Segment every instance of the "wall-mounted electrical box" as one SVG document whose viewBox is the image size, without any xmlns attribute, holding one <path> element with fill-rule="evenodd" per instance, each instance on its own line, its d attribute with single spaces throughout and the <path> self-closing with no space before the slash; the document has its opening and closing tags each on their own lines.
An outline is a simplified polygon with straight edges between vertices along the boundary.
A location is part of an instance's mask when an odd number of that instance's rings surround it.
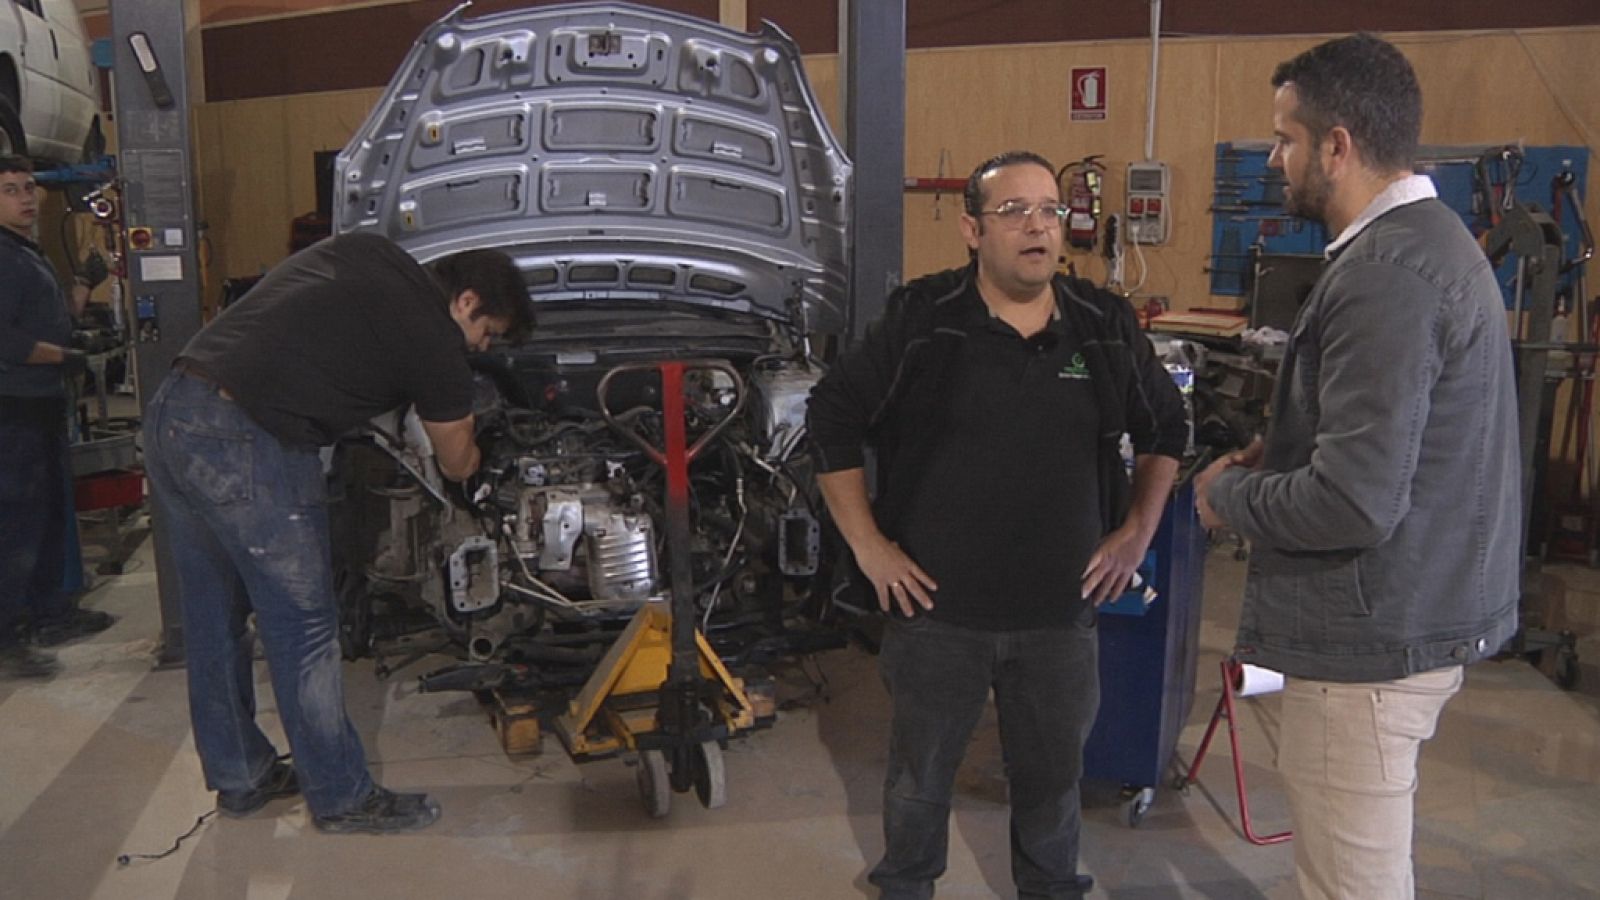
<svg viewBox="0 0 1600 900">
<path fill-rule="evenodd" d="M 1170 169 L 1162 162 L 1134 162 L 1128 164 L 1126 182 L 1127 206 L 1126 236 L 1129 241 L 1145 244 L 1163 244 L 1169 239 L 1172 210 L 1170 199 Z"/>
</svg>

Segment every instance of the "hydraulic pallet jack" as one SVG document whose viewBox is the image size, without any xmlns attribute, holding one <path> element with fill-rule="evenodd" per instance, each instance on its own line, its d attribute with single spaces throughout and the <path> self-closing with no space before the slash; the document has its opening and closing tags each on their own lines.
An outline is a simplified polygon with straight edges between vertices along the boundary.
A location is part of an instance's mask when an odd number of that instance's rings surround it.
<svg viewBox="0 0 1600 900">
<path fill-rule="evenodd" d="M 620 366 L 607 373 L 598 386 L 599 407 L 604 420 L 666 470 L 666 533 L 670 596 L 650 598 L 638 611 L 553 725 L 570 756 L 579 761 L 637 752 L 637 782 L 645 807 L 652 817 L 664 817 L 670 809 L 671 795 L 694 789 L 702 805 L 715 809 L 725 804 L 728 792 L 721 748 L 728 739 L 772 722 L 772 715 L 759 715 L 742 680 L 730 674 L 697 627 L 690 557 L 689 466 L 714 437 L 740 413 L 747 393 L 737 370 L 723 361 L 690 360 Z M 608 390 L 619 373 L 655 369 L 660 371 L 665 446 L 656 448 L 637 428 L 614 417 L 607 403 Z M 683 397 L 684 373 L 693 370 L 710 370 L 732 380 L 736 400 L 725 416 L 689 446 Z"/>
</svg>

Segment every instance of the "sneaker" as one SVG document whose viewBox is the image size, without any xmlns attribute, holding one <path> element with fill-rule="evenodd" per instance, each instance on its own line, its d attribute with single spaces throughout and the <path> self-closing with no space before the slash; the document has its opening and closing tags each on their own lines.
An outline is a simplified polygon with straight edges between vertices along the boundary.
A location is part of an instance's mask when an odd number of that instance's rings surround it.
<svg viewBox="0 0 1600 900">
<path fill-rule="evenodd" d="M 54 655 L 25 644 L 13 644 L 0 648 L 0 679 L 13 678 L 48 678 L 58 673 L 61 665 Z"/>
<path fill-rule="evenodd" d="M 33 642 L 39 646 L 53 647 L 77 638 L 102 632 L 111 626 L 116 620 L 111 614 L 97 610 L 75 609 L 66 615 L 45 621 L 37 625 L 33 631 Z"/>
<path fill-rule="evenodd" d="M 329 833 L 359 833 L 380 834 L 416 830 L 429 826 L 440 817 L 439 804 L 423 793 L 397 793 L 376 786 L 365 800 L 349 812 L 326 816 L 313 816 L 313 824 L 318 830 Z"/>
<path fill-rule="evenodd" d="M 284 757 L 274 762 L 262 784 L 255 788 L 238 792 L 218 791 L 217 808 L 223 815 L 234 818 L 246 817 L 261 809 L 273 799 L 297 795 L 299 791 L 297 776 L 294 767 Z"/>
</svg>

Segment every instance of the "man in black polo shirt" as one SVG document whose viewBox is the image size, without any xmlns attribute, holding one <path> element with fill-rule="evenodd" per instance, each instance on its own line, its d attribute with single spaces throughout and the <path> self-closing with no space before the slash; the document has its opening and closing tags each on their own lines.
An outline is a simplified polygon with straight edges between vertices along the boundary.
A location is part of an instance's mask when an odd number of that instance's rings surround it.
<svg viewBox="0 0 1600 900">
<path fill-rule="evenodd" d="M 928 898 L 945 866 L 952 781 L 991 689 L 994 693 L 1011 797 L 1012 872 L 1021 898 L 1076 898 L 1093 884 L 1077 867 L 1082 748 L 1098 708 L 1096 606 L 1124 590 L 1156 531 L 1187 438 L 1182 400 L 1121 297 L 1055 273 L 1064 215 L 1052 166 L 1038 155 L 1013 151 L 985 162 L 969 177 L 960 229 L 973 255 L 970 266 L 917 279 L 891 295 L 885 314 L 815 387 L 808 420 L 823 493 L 835 522 L 888 619 L 879 664 L 894 708 L 884 802 L 885 855 L 868 878 L 889 898 Z M 870 504 L 862 462 L 864 444 L 878 452 L 880 491 Z M 1136 453 L 1131 490 L 1118 444 L 1129 433 Z"/>
<path fill-rule="evenodd" d="M 350 234 L 328 239 L 290 258 L 191 340 L 150 404 L 144 433 L 147 465 L 177 570 L 185 633 L 192 724 L 208 786 L 217 791 L 220 811 L 245 816 L 275 798 L 304 791 L 315 827 L 327 832 L 385 832 L 424 827 L 438 818 L 438 805 L 423 794 L 397 794 L 376 786 L 368 773 L 361 742 L 345 711 L 320 447 L 385 411 L 414 404 L 445 477 L 461 481 L 475 472 L 481 459 L 475 442 L 468 349 L 483 350 L 494 335 L 520 334 L 532 325 L 526 287 L 514 262 L 496 251 L 471 251 L 421 266 L 401 248 L 376 234 Z M 256 722 L 248 618 L 253 612 L 294 763 L 283 761 Z"/>
</svg>

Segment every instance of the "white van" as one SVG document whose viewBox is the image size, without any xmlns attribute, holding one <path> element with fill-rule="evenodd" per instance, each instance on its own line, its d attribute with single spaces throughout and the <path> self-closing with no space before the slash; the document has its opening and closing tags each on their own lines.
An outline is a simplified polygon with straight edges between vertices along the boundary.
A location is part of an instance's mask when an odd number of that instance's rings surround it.
<svg viewBox="0 0 1600 900">
<path fill-rule="evenodd" d="M 22 155 L 48 162 L 75 163 L 96 157 L 105 147 L 98 116 L 98 80 L 79 15 L 73 0 L 0 0 L 0 154 Z"/>
</svg>

